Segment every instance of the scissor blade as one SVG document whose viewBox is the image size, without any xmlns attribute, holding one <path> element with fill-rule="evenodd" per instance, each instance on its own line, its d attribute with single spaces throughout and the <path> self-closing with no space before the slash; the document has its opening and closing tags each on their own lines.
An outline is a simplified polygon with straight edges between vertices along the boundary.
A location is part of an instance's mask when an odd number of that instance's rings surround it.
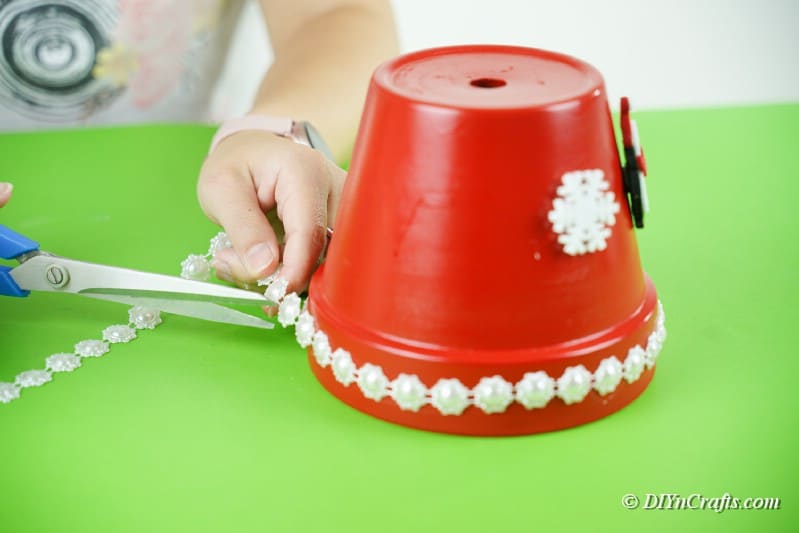
<svg viewBox="0 0 799 533">
<path fill-rule="evenodd" d="M 273 304 L 261 294 L 241 289 L 165 275 L 79 261 L 41 254 L 28 259 L 12 270 L 10 274 L 21 289 L 35 291 L 68 292 L 90 296 L 99 295 L 118 297 L 140 297 L 154 299 L 193 302 L 202 301 L 227 305 L 268 305 Z M 64 280 L 61 284 L 52 281 Z"/>
<path fill-rule="evenodd" d="M 274 324 L 250 315 L 212 303 L 197 301 L 180 301 L 128 296 L 85 293 L 80 294 L 93 298 L 106 300 L 133 305 L 141 305 L 160 310 L 166 312 L 216 322 L 266 329 L 274 329 Z"/>
</svg>

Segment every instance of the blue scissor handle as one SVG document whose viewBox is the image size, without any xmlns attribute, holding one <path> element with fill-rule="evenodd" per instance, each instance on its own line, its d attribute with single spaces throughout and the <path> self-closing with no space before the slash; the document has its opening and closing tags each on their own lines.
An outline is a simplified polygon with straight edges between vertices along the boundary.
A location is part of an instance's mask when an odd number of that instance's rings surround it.
<svg viewBox="0 0 799 533">
<path fill-rule="evenodd" d="M 36 242 L 22 235 L 15 232 L 6 226 L 0 224 L 0 258 L 7 259 L 13 259 L 22 254 L 38 250 L 40 245 Z"/>
<path fill-rule="evenodd" d="M 35 251 L 39 249 L 39 244 L 32 240 L 11 230 L 10 228 L 0 224 L 0 258 L 7 259 L 13 259 L 25 253 Z M 10 276 L 11 267 L 0 265 L 0 295 L 15 296 L 27 296 L 29 291 L 22 290 Z"/>
</svg>

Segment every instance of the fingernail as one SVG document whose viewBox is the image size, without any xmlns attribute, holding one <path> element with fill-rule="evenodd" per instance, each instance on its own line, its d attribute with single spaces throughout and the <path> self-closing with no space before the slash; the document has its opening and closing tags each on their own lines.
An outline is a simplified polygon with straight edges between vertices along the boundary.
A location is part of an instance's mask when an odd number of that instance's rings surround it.
<svg viewBox="0 0 799 533">
<path fill-rule="evenodd" d="M 268 245 L 264 243 L 260 243 L 250 248 L 245 257 L 245 262 L 249 271 L 254 277 L 258 278 L 262 277 L 266 270 L 274 260 L 274 255 Z"/>
<path fill-rule="evenodd" d="M 0 182 L 0 196 L 4 196 L 12 192 L 13 188 L 13 184 L 6 182 Z"/>
<path fill-rule="evenodd" d="M 226 262 L 218 259 L 214 259 L 210 265 L 216 270 L 217 274 L 224 274 L 222 275 L 232 276 L 231 266 Z"/>
</svg>

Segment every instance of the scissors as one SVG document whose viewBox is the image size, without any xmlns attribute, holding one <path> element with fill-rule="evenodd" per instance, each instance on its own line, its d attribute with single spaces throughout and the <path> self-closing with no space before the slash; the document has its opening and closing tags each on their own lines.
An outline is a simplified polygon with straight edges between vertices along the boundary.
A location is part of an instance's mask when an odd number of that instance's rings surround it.
<svg viewBox="0 0 799 533">
<path fill-rule="evenodd" d="M 34 291 L 69 293 L 133 305 L 141 305 L 167 312 L 217 322 L 267 329 L 275 327 L 272 323 L 226 306 L 233 305 L 267 306 L 275 304 L 261 294 L 240 289 L 176 277 L 86 262 L 65 258 L 40 250 L 38 243 L 0 224 L 0 258 L 19 261 L 19 266 L 13 267 L 0 264 L 0 295 L 23 297 Z"/>
</svg>

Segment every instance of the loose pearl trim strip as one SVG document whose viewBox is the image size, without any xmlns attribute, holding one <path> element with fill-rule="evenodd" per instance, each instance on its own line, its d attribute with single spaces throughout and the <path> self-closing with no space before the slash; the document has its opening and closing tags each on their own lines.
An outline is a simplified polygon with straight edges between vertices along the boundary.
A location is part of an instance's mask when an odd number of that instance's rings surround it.
<svg viewBox="0 0 799 533">
<path fill-rule="evenodd" d="M 135 306 L 128 311 L 129 320 L 128 324 L 113 325 L 106 328 L 102 331 L 102 340 L 84 340 L 77 343 L 71 353 L 55 353 L 45 359 L 45 368 L 25 371 L 16 376 L 14 382 L 0 382 L 0 403 L 8 403 L 19 398 L 22 389 L 41 386 L 53 380 L 53 373 L 71 372 L 81 366 L 84 359 L 100 357 L 108 353 L 112 344 L 127 343 L 136 338 L 138 330 L 147 329 L 153 329 L 162 322 L 159 311 L 141 306 Z"/>
<path fill-rule="evenodd" d="M 74 347 L 74 353 L 55 353 L 45 359 L 45 370 L 34 369 L 22 372 L 16 376 L 14 382 L 0 382 L 0 403 L 8 403 L 19 398 L 22 389 L 40 386 L 52 381 L 53 373 L 70 372 L 80 367 L 84 358 L 99 357 L 109 352 L 111 344 L 127 343 L 137 337 L 137 330 L 154 328 L 162 323 L 160 311 L 142 306 L 136 306 L 129 310 L 129 323 L 109 326 L 102 331 L 102 340 L 86 340 L 78 342 Z M 181 263 L 181 278 L 206 281 L 211 275 L 210 259 L 220 250 L 232 246 L 226 234 L 221 232 L 210 240 L 209 251 L 204 255 L 191 255 Z"/>
</svg>

